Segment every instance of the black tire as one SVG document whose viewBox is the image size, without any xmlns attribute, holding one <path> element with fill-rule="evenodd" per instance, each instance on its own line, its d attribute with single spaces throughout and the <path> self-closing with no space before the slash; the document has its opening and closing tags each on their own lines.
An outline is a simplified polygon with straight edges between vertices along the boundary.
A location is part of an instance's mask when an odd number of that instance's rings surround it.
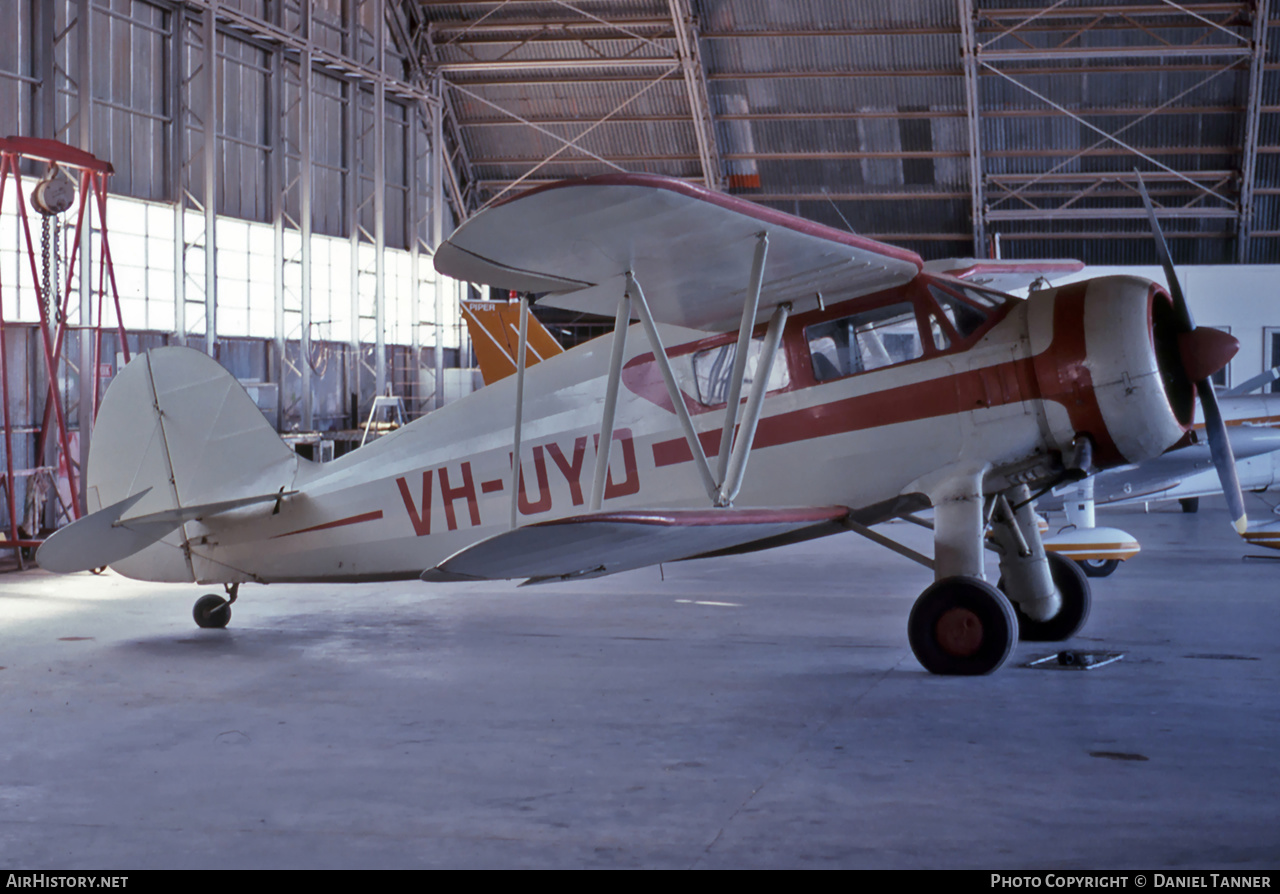
<svg viewBox="0 0 1280 894">
<path fill-rule="evenodd" d="M 1065 640 L 1076 634 L 1083 627 L 1089 616 L 1091 605 L 1091 588 L 1083 570 L 1076 562 L 1051 552 L 1048 557 L 1053 582 L 1061 595 L 1062 605 L 1058 613 L 1047 621 L 1035 621 L 1026 616 L 1015 602 L 1014 607 L 1019 623 L 1020 638 L 1025 641 L 1044 642 L 1057 642 Z"/>
<path fill-rule="evenodd" d="M 908 623 L 908 635 L 912 650 L 923 667 L 933 674 L 970 676 L 988 674 L 996 670 L 1007 660 L 1016 642 L 1018 627 L 1017 617 L 1009 600 L 993 586 L 977 578 L 954 576 L 938 581 L 924 591 L 913 606 Z"/>
<path fill-rule="evenodd" d="M 206 594 L 197 600 L 193 609 L 193 616 L 196 623 L 199 627 L 209 629 L 220 629 L 226 627 L 231 617 L 231 610 L 230 603 L 222 597 L 216 594 Z"/>
<path fill-rule="evenodd" d="M 1077 561 L 1086 576 L 1093 578 L 1101 578 L 1109 576 L 1116 570 L 1120 563 L 1119 559 L 1083 559 Z"/>
<path fill-rule="evenodd" d="M 1199 497 L 1193 497 L 1191 498 L 1179 498 L 1179 504 L 1183 513 L 1193 514 L 1198 512 L 1199 506 Z"/>
</svg>

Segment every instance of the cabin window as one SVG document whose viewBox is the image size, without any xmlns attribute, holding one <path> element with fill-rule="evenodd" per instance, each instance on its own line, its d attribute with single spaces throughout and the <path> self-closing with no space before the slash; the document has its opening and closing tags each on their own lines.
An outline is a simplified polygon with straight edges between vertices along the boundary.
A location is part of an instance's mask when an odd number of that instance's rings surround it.
<svg viewBox="0 0 1280 894">
<path fill-rule="evenodd" d="M 815 380 L 825 381 L 918 359 L 923 353 L 914 303 L 902 302 L 807 327 L 805 331 L 810 350 Z"/>
<path fill-rule="evenodd" d="M 737 343 L 734 341 L 695 353 L 692 357 L 697 401 L 708 406 L 727 402 L 736 353 Z M 790 380 L 784 352 L 779 349 L 771 368 L 766 390 L 770 392 L 788 387 Z M 745 387 L 750 388 L 756 377 L 763 348 L 763 338 L 755 338 L 750 343 L 745 371 Z"/>
</svg>

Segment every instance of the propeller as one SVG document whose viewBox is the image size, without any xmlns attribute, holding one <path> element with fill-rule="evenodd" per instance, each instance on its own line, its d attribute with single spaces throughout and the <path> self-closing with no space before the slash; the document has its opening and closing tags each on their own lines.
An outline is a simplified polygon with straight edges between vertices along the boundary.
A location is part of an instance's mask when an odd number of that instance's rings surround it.
<svg viewBox="0 0 1280 894">
<path fill-rule="evenodd" d="M 1236 532 L 1242 537 L 1247 527 L 1247 517 L 1231 445 L 1210 376 L 1228 362 L 1239 347 L 1236 339 L 1217 330 L 1196 327 L 1175 271 L 1168 247 L 1156 217 L 1153 205 L 1139 172 L 1135 171 L 1139 190 L 1143 200 L 1173 303 L 1178 334 L 1178 347 L 1184 370 L 1195 386 L 1202 405 L 1206 432 L 1211 454 Z"/>
</svg>

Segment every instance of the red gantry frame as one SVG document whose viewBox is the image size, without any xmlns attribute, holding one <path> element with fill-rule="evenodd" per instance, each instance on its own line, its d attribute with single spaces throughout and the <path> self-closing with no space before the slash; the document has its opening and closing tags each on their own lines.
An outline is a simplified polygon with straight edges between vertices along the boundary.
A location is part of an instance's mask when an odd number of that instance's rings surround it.
<svg viewBox="0 0 1280 894">
<path fill-rule="evenodd" d="M 54 140 L 12 136 L 0 139 L 0 205 L 12 178 L 23 242 L 39 312 L 43 361 L 49 383 L 35 456 L 43 458 L 52 424 L 56 424 L 56 434 L 61 455 L 59 464 L 65 464 L 72 513 L 76 519 L 82 514 L 80 468 L 72 452 L 66 421 L 65 395 L 59 390 L 59 370 L 68 325 L 66 321 L 73 277 L 80 247 L 90 245 L 85 227 L 90 225 L 90 197 L 97 203 L 99 246 L 97 262 L 96 306 L 90 301 L 90 317 L 75 327 L 83 334 L 92 333 L 93 409 L 96 416 L 99 398 L 103 305 L 109 286 L 123 358 L 127 364 L 130 354 L 123 325 L 108 238 L 107 219 L 107 179 L 114 172 L 111 165 L 82 150 Z M 76 225 L 64 282 L 51 284 L 60 294 L 58 319 L 50 321 L 30 225 L 21 167 L 23 161 L 43 162 L 77 177 Z M 5 462 L 5 487 L 9 520 L 8 539 L 0 542 L 0 548 L 37 547 L 43 540 L 19 537 L 8 372 L 3 283 L 0 279 L 0 387 L 2 391 Z M 81 419 L 81 438 L 88 438 L 90 428 Z"/>
</svg>

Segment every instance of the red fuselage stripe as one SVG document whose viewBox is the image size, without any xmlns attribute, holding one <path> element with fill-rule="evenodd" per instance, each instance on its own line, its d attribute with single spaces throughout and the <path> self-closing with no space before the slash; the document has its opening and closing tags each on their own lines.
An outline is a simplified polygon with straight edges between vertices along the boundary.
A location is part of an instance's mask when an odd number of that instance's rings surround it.
<svg viewBox="0 0 1280 894">
<path fill-rule="evenodd" d="M 273 539 L 350 525 L 382 519 L 383 513 L 380 509 L 370 512 L 345 518 L 274 536 Z"/>
<path fill-rule="evenodd" d="M 1040 397 L 1036 388 L 1032 360 L 1024 359 L 947 377 L 855 396 L 761 419 L 752 446 L 757 449 L 890 425 L 956 414 L 965 411 L 1036 399 Z M 690 461 L 692 456 L 684 437 L 653 444 L 654 465 L 661 467 Z M 716 429 L 701 433 L 700 438 L 705 453 L 714 457 L 719 445 L 720 431 Z"/>
</svg>

